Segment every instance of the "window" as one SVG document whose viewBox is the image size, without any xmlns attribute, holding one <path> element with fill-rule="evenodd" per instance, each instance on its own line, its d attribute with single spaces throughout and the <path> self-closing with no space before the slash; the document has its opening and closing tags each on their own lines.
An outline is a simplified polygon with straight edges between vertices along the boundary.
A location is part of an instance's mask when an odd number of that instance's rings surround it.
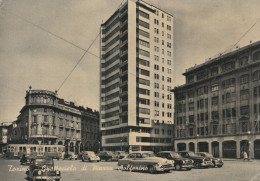
<svg viewBox="0 0 260 181">
<path fill-rule="evenodd" d="M 243 84 L 248 83 L 249 79 L 249 75 L 247 74 L 245 75 L 240 76 L 240 84 Z"/>
<path fill-rule="evenodd" d="M 248 116 L 249 114 L 249 106 L 242 106 L 244 107 L 240 107 L 240 115 L 243 116 L 241 115 Z"/>
<path fill-rule="evenodd" d="M 149 71 L 142 69 L 139 68 L 139 74 L 147 76 L 151 75 L 149 73 Z"/>
<path fill-rule="evenodd" d="M 208 92 L 208 87 L 206 86 L 202 87 L 201 87 L 197 89 L 197 94 L 198 96 L 201 95 L 209 93 Z"/>
<path fill-rule="evenodd" d="M 260 51 L 256 52 L 253 54 L 253 62 L 260 60 Z"/>
<path fill-rule="evenodd" d="M 137 49 L 137 52 L 141 55 L 148 57 L 150 57 L 150 52 L 140 49 Z"/>
<path fill-rule="evenodd" d="M 137 8 L 137 13 L 141 16 L 147 19 L 149 19 L 149 14 L 142 11 L 138 9 Z"/>
<path fill-rule="evenodd" d="M 211 91 L 214 92 L 219 90 L 219 86 L 217 85 L 212 85 L 211 87 Z"/>
<path fill-rule="evenodd" d="M 139 108 L 139 113 L 144 114 L 150 115 L 150 109 L 143 108 Z"/>
<path fill-rule="evenodd" d="M 150 47 L 150 43 L 146 41 L 139 39 L 139 44 L 149 48 Z"/>
<path fill-rule="evenodd" d="M 148 95 L 150 95 L 150 90 L 139 88 L 138 90 L 139 94 Z"/>
<path fill-rule="evenodd" d="M 197 79 L 198 81 L 204 79 L 208 78 L 208 71 L 203 71 L 197 74 Z"/>
<path fill-rule="evenodd" d="M 139 64 L 149 67 L 150 67 L 150 62 L 142 59 L 138 59 Z"/>
<path fill-rule="evenodd" d="M 167 38 L 170 39 L 171 39 L 171 34 L 168 34 L 167 32 Z"/>
<path fill-rule="evenodd" d="M 147 23 L 139 19 L 137 19 L 137 23 L 138 25 L 143 27 L 149 29 L 149 23 Z"/>
<path fill-rule="evenodd" d="M 145 37 L 149 38 L 150 36 L 150 34 L 148 32 L 138 29 L 138 34 Z"/>
<path fill-rule="evenodd" d="M 235 68 L 235 61 L 231 61 L 231 62 L 226 63 L 223 65 L 222 66 L 222 70 L 223 72 L 231 70 Z"/>
<path fill-rule="evenodd" d="M 260 70 L 258 70 L 254 72 L 253 75 L 253 80 L 260 80 Z"/>
<path fill-rule="evenodd" d="M 249 98 L 249 90 L 247 89 L 243 90 L 241 90 L 240 93 L 240 100 L 248 100 Z"/>
<path fill-rule="evenodd" d="M 137 78 L 139 83 L 140 84 L 148 86 L 150 86 L 150 81 L 145 79 L 139 78 Z"/>
<path fill-rule="evenodd" d="M 248 64 L 248 56 L 242 56 L 244 57 L 240 57 L 238 61 L 239 61 L 239 66 L 243 66 Z"/>
<path fill-rule="evenodd" d="M 217 75 L 218 73 L 218 67 L 215 67 L 211 69 L 211 76 Z"/>
<path fill-rule="evenodd" d="M 219 112 L 217 111 L 212 111 L 212 119 L 214 120 L 218 120 L 219 118 Z"/>
<path fill-rule="evenodd" d="M 231 87 L 234 87 L 236 82 L 236 79 L 234 78 L 230 78 L 232 79 L 229 79 L 222 81 L 222 87 L 223 89 Z"/>
<path fill-rule="evenodd" d="M 190 102 L 189 105 L 189 111 L 193 111 L 194 109 L 194 102 Z"/>
</svg>

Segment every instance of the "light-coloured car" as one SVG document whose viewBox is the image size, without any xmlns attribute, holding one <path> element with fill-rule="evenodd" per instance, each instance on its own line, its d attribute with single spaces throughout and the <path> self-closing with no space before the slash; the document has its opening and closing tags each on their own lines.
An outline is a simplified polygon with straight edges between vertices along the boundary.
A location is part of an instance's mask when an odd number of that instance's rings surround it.
<svg viewBox="0 0 260 181">
<path fill-rule="evenodd" d="M 99 162 L 100 160 L 99 156 L 98 156 L 92 151 L 85 151 L 81 153 L 81 159 L 83 162 L 86 161 L 92 162 L 95 161 Z"/>
<path fill-rule="evenodd" d="M 122 166 L 123 171 L 124 170 L 137 171 L 147 171 L 151 173 L 162 172 L 170 172 L 174 167 L 174 161 L 165 159 L 165 158 L 156 157 L 154 153 L 150 151 L 137 151 L 139 152 L 134 152 L 119 160 L 118 162 L 118 166 Z"/>
</svg>

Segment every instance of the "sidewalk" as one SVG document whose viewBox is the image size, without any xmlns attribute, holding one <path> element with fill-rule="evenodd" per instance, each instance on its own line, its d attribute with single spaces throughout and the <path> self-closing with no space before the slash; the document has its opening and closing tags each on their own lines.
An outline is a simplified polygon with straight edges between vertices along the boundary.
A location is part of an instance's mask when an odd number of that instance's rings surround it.
<svg viewBox="0 0 260 181">
<path fill-rule="evenodd" d="M 226 158 L 222 158 L 223 161 L 235 161 L 248 162 L 252 162 L 259 161 L 260 163 L 260 160 L 258 159 L 250 159 L 249 161 L 247 160 L 240 159 Z"/>
</svg>

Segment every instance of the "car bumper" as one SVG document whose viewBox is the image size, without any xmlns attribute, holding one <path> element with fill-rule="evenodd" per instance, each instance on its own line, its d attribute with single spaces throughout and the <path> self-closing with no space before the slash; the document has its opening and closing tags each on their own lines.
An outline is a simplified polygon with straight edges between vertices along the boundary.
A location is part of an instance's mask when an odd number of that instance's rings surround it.
<svg viewBox="0 0 260 181">
<path fill-rule="evenodd" d="M 215 162 L 215 166 L 223 166 L 225 164 L 222 162 Z"/>
<path fill-rule="evenodd" d="M 160 167 L 155 167 L 155 170 L 158 172 L 162 172 L 172 170 L 174 170 L 174 167 L 172 166 L 162 166 Z"/>
<path fill-rule="evenodd" d="M 212 162 L 202 162 L 201 165 L 201 167 L 210 167 L 214 165 Z"/>
<path fill-rule="evenodd" d="M 57 179 L 60 179 L 62 177 L 60 176 L 36 176 L 35 175 L 34 180 L 41 180 L 54 181 Z"/>
<path fill-rule="evenodd" d="M 182 165 L 182 168 L 192 168 L 193 166 L 193 164 L 189 164 L 191 165 Z"/>
</svg>

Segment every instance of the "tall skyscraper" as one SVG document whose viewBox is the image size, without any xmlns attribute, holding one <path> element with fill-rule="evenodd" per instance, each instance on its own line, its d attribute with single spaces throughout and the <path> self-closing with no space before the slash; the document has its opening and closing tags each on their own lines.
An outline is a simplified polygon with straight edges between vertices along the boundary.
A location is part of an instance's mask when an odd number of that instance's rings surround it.
<svg viewBox="0 0 260 181">
<path fill-rule="evenodd" d="M 172 96 L 169 92 L 173 86 L 173 16 L 162 10 L 141 0 L 136 1 L 128 0 L 104 23 L 101 26 L 101 45 L 100 76 L 100 99 L 102 142 L 102 146 L 104 150 L 124 150 L 128 151 L 143 150 L 151 150 L 155 151 L 171 149 L 172 144 L 173 104 Z"/>
</svg>

